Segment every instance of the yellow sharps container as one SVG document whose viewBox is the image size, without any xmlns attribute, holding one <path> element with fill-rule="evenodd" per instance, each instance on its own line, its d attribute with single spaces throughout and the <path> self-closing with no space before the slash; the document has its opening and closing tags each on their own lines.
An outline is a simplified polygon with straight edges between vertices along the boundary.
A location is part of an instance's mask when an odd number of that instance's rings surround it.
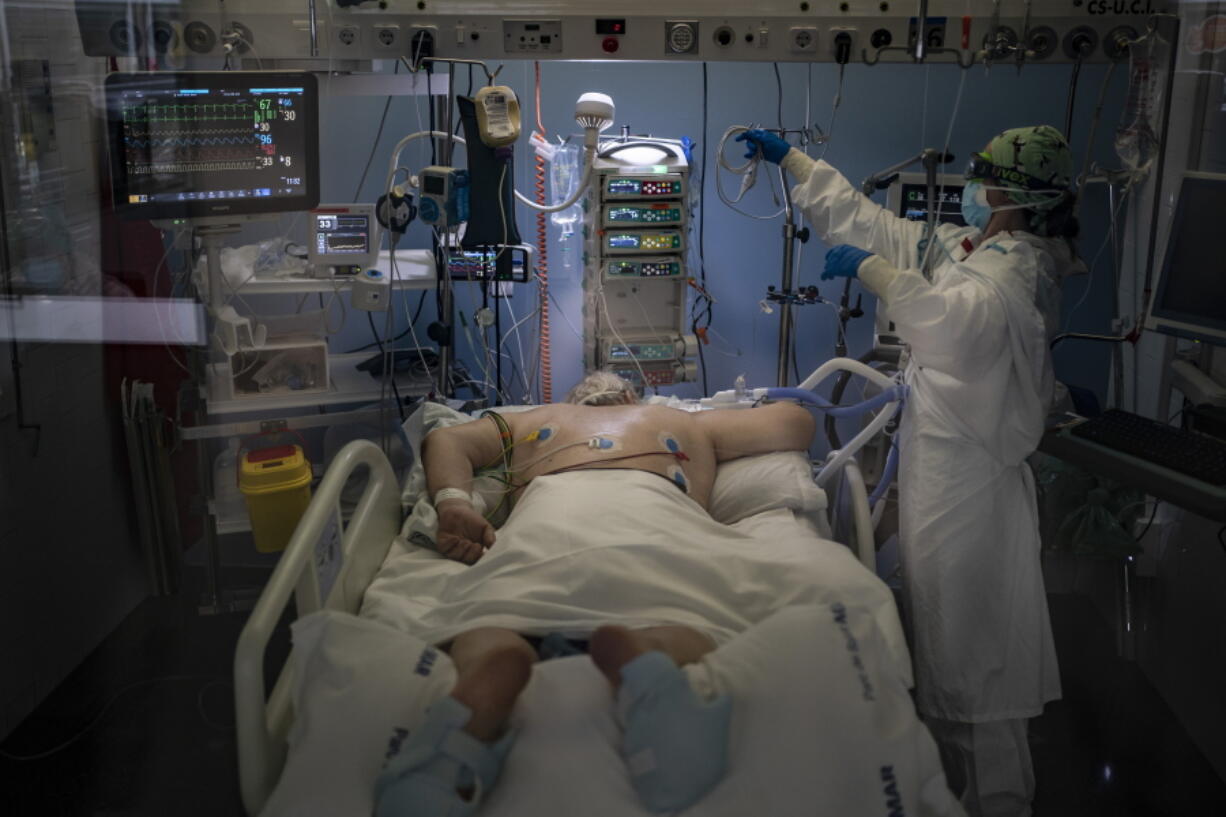
<svg viewBox="0 0 1226 817">
<path fill-rule="evenodd" d="M 286 445 L 247 452 L 240 462 L 239 487 L 245 497 L 257 551 L 272 552 L 284 550 L 298 522 L 308 505 L 311 497 L 312 468 L 299 445 Z"/>
</svg>

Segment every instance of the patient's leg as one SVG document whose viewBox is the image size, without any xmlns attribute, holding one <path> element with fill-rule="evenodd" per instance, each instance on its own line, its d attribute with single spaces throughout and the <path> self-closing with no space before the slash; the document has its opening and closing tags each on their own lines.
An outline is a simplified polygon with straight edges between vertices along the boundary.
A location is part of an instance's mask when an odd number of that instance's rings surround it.
<svg viewBox="0 0 1226 817">
<path fill-rule="evenodd" d="M 532 647 L 516 632 L 500 628 L 479 628 L 459 634 L 448 649 L 456 669 L 457 680 L 450 696 L 472 709 L 472 717 L 463 730 L 480 741 L 489 742 L 498 738 L 516 700 L 528 682 L 536 655 Z"/>
<path fill-rule="evenodd" d="M 596 630 L 590 638 L 589 651 L 593 661 L 616 689 L 621 683 L 621 668 L 639 656 L 650 651 L 659 651 L 668 656 L 680 667 L 698 661 L 717 646 L 710 638 L 695 630 L 682 626 L 662 626 L 632 630 L 618 625 L 606 625 Z"/>
<path fill-rule="evenodd" d="M 484 791 L 495 785 L 503 762 L 512 745 L 513 733 L 501 734 L 515 701 L 528 682 L 536 653 L 525 640 L 512 631 L 494 628 L 478 628 L 459 635 L 446 650 L 450 653 L 458 676 L 450 695 L 434 703 L 427 711 L 423 720 L 392 752 L 375 782 L 375 817 L 405 817 L 409 815 L 456 815 L 472 813 Z"/>
</svg>

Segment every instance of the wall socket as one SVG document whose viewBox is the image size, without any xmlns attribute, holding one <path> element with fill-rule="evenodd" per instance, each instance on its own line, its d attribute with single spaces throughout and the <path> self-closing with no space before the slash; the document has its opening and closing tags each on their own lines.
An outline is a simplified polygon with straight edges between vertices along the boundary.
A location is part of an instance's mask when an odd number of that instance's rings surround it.
<svg viewBox="0 0 1226 817">
<path fill-rule="evenodd" d="M 397 47 L 400 37 L 400 29 L 398 25 L 377 25 L 374 29 L 374 44 L 376 48 L 385 48 L 389 49 Z"/>
<path fill-rule="evenodd" d="M 789 34 L 790 48 L 792 52 L 803 53 L 809 53 L 816 52 L 818 46 L 819 32 L 817 27 L 809 26 L 797 26 L 791 28 Z"/>
</svg>

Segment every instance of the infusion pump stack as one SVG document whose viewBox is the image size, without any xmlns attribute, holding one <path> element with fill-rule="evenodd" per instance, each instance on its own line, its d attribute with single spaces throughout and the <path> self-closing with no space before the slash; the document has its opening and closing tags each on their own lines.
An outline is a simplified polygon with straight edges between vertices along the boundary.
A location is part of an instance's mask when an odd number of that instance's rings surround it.
<svg viewBox="0 0 1226 817">
<path fill-rule="evenodd" d="M 585 249 L 585 366 L 588 371 L 609 369 L 643 390 L 696 379 L 696 341 L 686 321 L 687 265 L 690 219 L 690 168 L 681 144 L 675 140 L 629 137 L 602 142 L 593 165 L 593 181 L 585 204 L 584 225 Z"/>
</svg>

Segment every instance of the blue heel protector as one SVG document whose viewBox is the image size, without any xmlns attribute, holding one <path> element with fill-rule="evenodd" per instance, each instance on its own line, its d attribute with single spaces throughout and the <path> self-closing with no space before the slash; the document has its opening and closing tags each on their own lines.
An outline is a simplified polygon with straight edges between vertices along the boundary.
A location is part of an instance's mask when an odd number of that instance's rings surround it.
<svg viewBox="0 0 1226 817">
<path fill-rule="evenodd" d="M 622 748 L 633 786 L 648 810 L 659 813 L 683 810 L 697 802 L 726 774 L 732 700 L 726 694 L 710 702 L 703 701 L 691 688 L 684 673 L 663 653 L 653 651 L 641 655 L 621 668 L 622 683 L 617 696 L 617 712 L 624 726 Z"/>
<path fill-rule="evenodd" d="M 484 793 L 496 783 L 503 762 L 514 740 L 514 733 L 510 732 L 493 745 L 485 744 L 461 730 L 471 717 L 471 710 L 449 695 L 431 706 L 423 722 L 404 742 L 397 753 L 388 759 L 375 784 L 375 817 L 464 817 L 476 811 Z M 462 799 L 456 788 L 472 788 L 473 792 L 469 800 Z"/>
</svg>

